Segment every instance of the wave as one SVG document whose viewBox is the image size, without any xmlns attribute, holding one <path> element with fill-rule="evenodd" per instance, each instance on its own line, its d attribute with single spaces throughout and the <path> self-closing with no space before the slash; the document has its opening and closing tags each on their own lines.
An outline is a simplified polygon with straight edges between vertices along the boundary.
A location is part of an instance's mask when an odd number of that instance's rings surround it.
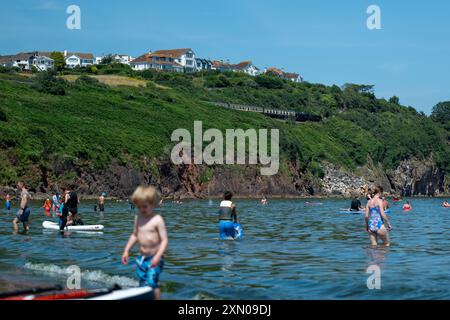
<svg viewBox="0 0 450 320">
<path fill-rule="evenodd" d="M 111 275 L 107 274 L 100 270 L 81 270 L 81 278 L 82 280 L 100 283 L 112 286 L 116 284 L 120 286 L 125 288 L 132 287 L 136 287 L 140 284 L 137 281 L 131 278 L 123 276 Z M 45 273 L 50 275 L 57 276 L 72 275 L 73 271 L 68 266 L 67 268 L 58 266 L 53 264 L 42 264 L 27 262 L 23 267 L 29 270 Z"/>
</svg>

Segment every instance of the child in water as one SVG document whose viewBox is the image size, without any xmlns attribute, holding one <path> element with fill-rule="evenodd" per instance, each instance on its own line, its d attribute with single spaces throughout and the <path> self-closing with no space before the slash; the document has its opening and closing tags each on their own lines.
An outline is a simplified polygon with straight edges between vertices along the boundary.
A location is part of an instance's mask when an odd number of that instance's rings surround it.
<svg viewBox="0 0 450 320">
<path fill-rule="evenodd" d="M 50 199 L 47 198 L 44 202 L 43 206 L 41 207 L 43 207 L 45 211 L 45 215 L 48 217 L 51 217 L 51 211 L 52 205 Z"/>
<path fill-rule="evenodd" d="M 6 196 L 5 200 L 6 202 L 6 210 L 9 211 L 11 210 L 11 197 L 9 193 L 7 193 Z"/>
<path fill-rule="evenodd" d="M 137 242 L 139 244 L 140 254 L 136 261 L 137 267 L 137 275 L 140 281 L 140 286 L 148 286 L 152 287 L 154 293 L 155 299 L 160 300 L 160 290 L 158 284 L 159 278 L 164 265 L 163 256 L 168 246 L 168 238 L 164 220 L 160 215 L 156 214 L 154 210 L 158 205 L 160 201 L 160 195 L 154 187 L 141 187 L 136 189 L 132 196 L 132 200 L 140 212 L 135 219 L 134 229 L 124 250 L 122 257 L 122 263 L 126 265 L 129 260 L 129 252 Z"/>
<path fill-rule="evenodd" d="M 382 187 L 376 187 L 373 195 L 366 205 L 365 214 L 366 229 L 369 234 L 370 240 L 372 246 L 376 246 L 378 245 L 377 241 L 379 237 L 385 246 L 390 246 L 389 237 L 389 233 L 392 229 L 392 227 L 387 216 L 384 211 L 384 204 L 382 198 L 383 191 Z"/>
</svg>

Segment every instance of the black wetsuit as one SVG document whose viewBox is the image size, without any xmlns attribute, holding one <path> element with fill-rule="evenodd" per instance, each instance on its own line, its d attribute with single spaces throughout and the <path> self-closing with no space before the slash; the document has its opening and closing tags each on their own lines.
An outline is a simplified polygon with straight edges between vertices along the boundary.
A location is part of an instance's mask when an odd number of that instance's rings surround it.
<svg viewBox="0 0 450 320">
<path fill-rule="evenodd" d="M 360 200 L 356 199 L 354 199 L 353 201 L 352 199 L 350 210 L 353 211 L 359 211 L 362 205 L 361 204 Z"/>
<path fill-rule="evenodd" d="M 72 215 L 76 215 L 78 212 L 78 197 L 76 192 L 72 191 L 70 192 L 69 193 L 69 198 L 66 202 L 63 207 L 62 214 L 62 222 L 60 226 L 60 230 L 63 231 L 66 226 L 67 222 L 67 218 L 70 212 Z"/>
</svg>

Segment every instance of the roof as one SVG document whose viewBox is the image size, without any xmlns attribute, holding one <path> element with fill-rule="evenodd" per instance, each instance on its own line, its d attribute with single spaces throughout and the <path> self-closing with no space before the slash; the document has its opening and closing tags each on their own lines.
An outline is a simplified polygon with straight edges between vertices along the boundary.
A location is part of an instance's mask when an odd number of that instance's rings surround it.
<svg viewBox="0 0 450 320">
<path fill-rule="evenodd" d="M 35 56 L 36 52 L 30 52 L 26 53 L 22 52 L 23 53 L 19 53 L 12 55 L 10 55 L 0 56 L 0 62 L 4 63 L 12 61 L 24 60 L 28 60 L 34 56 Z"/>
<path fill-rule="evenodd" d="M 282 77 L 288 79 L 297 79 L 301 76 L 300 75 L 296 73 L 292 73 L 286 72 L 282 70 L 275 67 L 271 67 L 266 69 L 266 73 L 272 73 L 280 77 Z"/>
<path fill-rule="evenodd" d="M 183 48 L 181 49 L 176 49 L 162 50 L 158 50 L 152 53 L 153 56 L 163 56 L 175 58 L 178 58 L 183 55 L 189 52 L 190 51 L 192 51 L 192 49 L 188 48 Z"/>
<path fill-rule="evenodd" d="M 67 56 L 65 57 L 76 56 L 82 59 L 88 59 L 92 60 L 94 59 L 94 55 L 91 53 L 83 53 L 71 52 L 67 52 Z"/>
</svg>

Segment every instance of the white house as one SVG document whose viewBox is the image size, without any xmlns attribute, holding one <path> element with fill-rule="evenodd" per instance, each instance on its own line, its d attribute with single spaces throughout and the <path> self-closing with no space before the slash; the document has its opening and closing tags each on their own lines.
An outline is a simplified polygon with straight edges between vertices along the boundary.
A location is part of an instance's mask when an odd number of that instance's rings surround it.
<svg viewBox="0 0 450 320">
<path fill-rule="evenodd" d="M 123 54 L 113 54 L 115 55 L 103 56 L 95 57 L 94 65 L 95 64 L 101 64 L 104 58 L 110 56 L 113 62 L 125 64 L 129 65 L 132 60 L 134 59 L 132 56 Z"/>
<path fill-rule="evenodd" d="M 53 68 L 54 62 L 49 56 L 43 53 L 35 52 L 29 52 L 27 53 L 19 53 L 14 55 L 2 56 L 0 58 L 0 65 L 8 67 L 15 67 L 19 68 L 23 70 L 31 71 L 35 67 L 39 71 L 45 71 Z"/>
<path fill-rule="evenodd" d="M 192 49 L 172 49 L 170 50 L 160 50 L 144 54 L 130 62 L 130 64 L 134 70 L 158 69 L 159 70 L 175 71 L 179 72 L 183 71 L 190 72 L 195 72 L 197 69 L 195 57 L 195 54 Z"/>
<path fill-rule="evenodd" d="M 36 55 L 32 61 L 32 66 L 33 66 L 39 71 L 46 71 L 54 68 L 54 60 L 47 56 L 38 54 L 39 55 Z"/>
<path fill-rule="evenodd" d="M 259 75 L 261 73 L 259 68 L 258 68 L 250 61 L 244 61 L 237 64 L 230 64 L 229 62 L 219 61 L 214 61 L 213 64 L 216 69 L 222 71 L 242 72 L 247 74 L 253 76 Z"/>
<path fill-rule="evenodd" d="M 89 53 L 73 53 L 65 51 L 64 52 L 64 56 L 67 68 L 83 67 L 90 66 L 88 65 L 93 65 L 95 61 L 94 56 L 93 54 Z"/>
<path fill-rule="evenodd" d="M 206 59 L 196 58 L 196 67 L 198 71 L 201 70 L 215 70 L 215 67 L 212 61 L 208 59 Z"/>
<path fill-rule="evenodd" d="M 268 74 L 272 75 L 294 82 L 299 83 L 303 82 L 303 80 L 302 76 L 296 73 L 285 72 L 285 71 L 274 67 L 270 67 L 265 70 L 265 73 Z"/>
</svg>

